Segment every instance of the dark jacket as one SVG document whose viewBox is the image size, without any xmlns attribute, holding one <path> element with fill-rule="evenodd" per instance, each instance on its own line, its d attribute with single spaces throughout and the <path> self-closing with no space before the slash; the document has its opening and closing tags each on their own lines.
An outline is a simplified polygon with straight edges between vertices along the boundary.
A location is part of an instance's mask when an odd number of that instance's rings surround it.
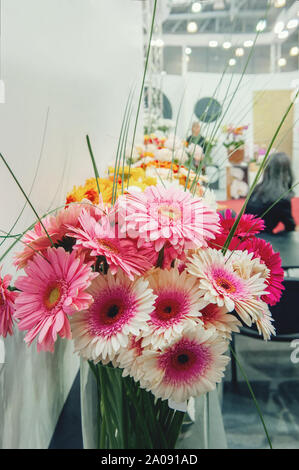
<svg viewBox="0 0 299 470">
<path fill-rule="evenodd" d="M 296 225 L 294 219 L 292 215 L 291 206 L 291 201 L 287 199 L 283 199 L 278 202 L 266 215 L 262 217 L 262 215 L 269 207 L 271 205 L 269 202 L 265 204 L 257 200 L 252 201 L 252 197 L 249 201 L 245 212 L 264 218 L 263 219 L 265 222 L 265 232 L 269 232 L 272 233 L 274 228 L 276 227 L 279 222 L 283 223 L 286 231 L 291 231 L 295 230 Z"/>
</svg>

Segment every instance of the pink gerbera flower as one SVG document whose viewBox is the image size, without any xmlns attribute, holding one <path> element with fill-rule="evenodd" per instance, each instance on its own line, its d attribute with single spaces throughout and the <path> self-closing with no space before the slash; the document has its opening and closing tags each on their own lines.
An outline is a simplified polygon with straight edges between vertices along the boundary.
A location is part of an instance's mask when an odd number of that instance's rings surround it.
<svg viewBox="0 0 299 470">
<path fill-rule="evenodd" d="M 15 308 L 14 304 L 18 294 L 17 292 L 10 291 L 8 288 L 13 276 L 7 275 L 2 278 L 0 276 L 0 336 L 6 337 L 8 333 L 10 335 L 14 334 L 13 333 L 13 315 Z M 1 274 L 1 267 L 0 272 Z"/>
<path fill-rule="evenodd" d="M 178 403 L 200 395 L 215 389 L 217 383 L 221 381 L 225 367 L 230 359 L 223 354 L 227 349 L 227 342 L 220 338 L 218 334 L 213 330 L 205 330 L 199 326 L 195 330 L 186 332 L 182 336 L 169 346 L 161 351 L 144 351 L 141 357 L 143 360 L 142 366 L 144 373 L 141 378 L 140 383 L 141 387 L 151 391 L 157 398 L 166 399 L 170 399 Z"/>
<path fill-rule="evenodd" d="M 18 278 L 15 285 L 21 292 L 18 296 L 15 303 L 16 307 L 15 317 L 19 320 L 18 326 L 20 330 L 28 330 L 24 340 L 30 345 L 38 335 L 37 346 L 38 351 L 44 350 L 53 352 L 57 336 L 71 338 L 68 316 L 89 306 L 93 299 L 86 291 L 91 282 L 98 274 L 91 271 L 90 264 L 83 264 L 81 259 L 76 257 L 75 253 L 66 253 L 63 248 L 53 249 L 48 248 L 45 258 L 36 254 L 33 259 L 27 263 L 25 270 L 26 275 Z"/>
<path fill-rule="evenodd" d="M 244 250 L 246 249 L 249 253 L 253 253 L 254 258 L 258 258 L 261 263 L 265 264 L 269 271 L 269 275 L 266 281 L 267 285 L 266 292 L 267 290 L 267 295 L 262 296 L 262 300 L 272 306 L 276 304 L 280 300 L 284 287 L 282 283 L 284 278 L 284 272 L 281 266 L 281 258 L 279 253 L 275 253 L 273 249 L 271 244 L 262 239 L 256 238 L 242 243 L 240 249 Z"/>
<path fill-rule="evenodd" d="M 101 275 L 94 280 L 88 291 L 93 296 L 94 302 L 89 309 L 81 312 L 74 316 L 71 320 L 72 331 L 75 344 L 75 350 L 79 352 L 83 357 L 97 362 L 101 361 L 114 360 L 121 347 L 127 347 L 130 335 L 138 336 L 139 334 L 147 329 L 147 322 L 153 309 L 155 297 L 148 285 L 148 281 L 141 278 L 131 281 L 128 278 L 120 269 L 114 277 L 109 271 L 107 275 Z"/>
<path fill-rule="evenodd" d="M 200 310 L 205 304 L 202 300 L 197 286 L 198 282 L 196 278 L 184 271 L 180 274 L 178 269 L 165 270 L 155 269 L 147 278 L 156 298 L 153 311 L 150 316 L 149 324 L 149 329 L 144 335 L 143 346 L 150 345 L 156 349 L 164 346 L 172 341 L 181 335 L 183 330 L 190 327 L 195 327 L 200 321 Z"/>
<path fill-rule="evenodd" d="M 263 265 L 258 273 L 256 260 L 252 260 L 252 256 L 245 252 L 238 251 L 234 252 L 234 257 L 228 250 L 225 256 L 217 250 L 209 248 L 204 250 L 200 250 L 190 258 L 187 267 L 188 272 L 197 277 L 199 281 L 199 289 L 205 300 L 209 303 L 214 303 L 221 307 L 225 306 L 228 311 L 235 310 L 246 324 L 250 326 L 254 320 L 260 316 L 266 305 L 258 298 L 262 295 L 266 294 L 266 283 L 263 276 L 264 272 Z M 238 264 L 236 268 L 234 266 L 234 259 L 238 259 Z"/>
<path fill-rule="evenodd" d="M 186 192 L 176 187 L 165 188 L 161 185 L 148 187 L 143 193 L 133 192 L 119 198 L 118 203 L 119 216 L 122 221 L 122 225 L 121 229 L 124 233 L 128 233 L 130 237 L 138 239 L 138 246 L 143 246 L 145 242 L 153 242 L 157 252 L 161 250 L 168 241 L 179 253 L 183 249 L 205 246 L 208 239 L 214 238 L 216 233 L 219 232 L 218 215 L 212 210 L 205 206 L 201 199 L 192 196 L 190 192 Z"/>
<path fill-rule="evenodd" d="M 75 228 L 68 234 L 76 239 L 75 249 L 84 249 L 90 250 L 90 256 L 97 257 L 104 256 L 113 274 L 120 268 L 133 280 L 135 275 L 139 275 L 151 268 L 157 259 L 156 254 L 151 244 L 144 245 L 142 249 L 138 249 L 135 241 L 128 238 L 120 237 L 117 232 L 117 226 L 112 225 L 108 217 L 102 217 L 98 222 L 85 211 L 83 211 L 79 218 L 80 224 L 80 228 Z"/>
<path fill-rule="evenodd" d="M 98 220 L 106 212 L 102 202 L 97 206 L 92 206 L 89 201 L 85 204 L 83 201 L 80 203 L 72 204 L 61 210 L 54 216 L 49 216 L 43 219 L 43 223 L 51 239 L 50 240 L 40 222 L 35 225 L 34 229 L 27 232 L 22 240 L 25 245 L 23 251 L 17 254 L 15 258 L 15 265 L 20 269 L 25 267 L 28 261 L 33 258 L 37 251 L 43 254 L 46 252 L 48 247 L 51 247 L 51 242 L 57 247 L 61 246 L 67 251 L 71 251 L 75 242 L 76 241 L 66 235 L 70 228 L 68 227 L 78 228 L 80 224 L 79 217 L 83 209 L 84 208 Z"/>
</svg>

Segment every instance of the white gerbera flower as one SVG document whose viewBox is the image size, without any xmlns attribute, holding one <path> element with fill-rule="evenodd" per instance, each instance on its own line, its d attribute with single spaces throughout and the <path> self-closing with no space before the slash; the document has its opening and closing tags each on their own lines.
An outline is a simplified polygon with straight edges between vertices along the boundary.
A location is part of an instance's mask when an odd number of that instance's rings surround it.
<svg viewBox="0 0 299 470">
<path fill-rule="evenodd" d="M 220 307 L 224 306 L 230 312 L 235 309 L 243 321 L 250 327 L 253 320 L 259 318 L 264 310 L 264 304 L 259 297 L 266 294 L 267 285 L 260 272 L 253 274 L 248 279 L 247 274 L 254 271 L 255 263 L 247 253 L 248 252 L 236 251 L 233 257 L 228 250 L 225 256 L 220 251 L 210 248 L 203 250 L 199 250 L 190 258 L 187 264 L 187 270 L 199 279 L 199 289 L 207 302 L 216 304 Z M 240 259 L 237 269 L 233 268 L 237 255 Z M 246 265 L 250 265 L 246 269 Z M 243 269 L 239 269 L 241 265 Z"/>
<path fill-rule="evenodd" d="M 177 268 L 167 270 L 155 269 L 147 278 L 150 287 L 156 296 L 155 304 L 148 323 L 149 327 L 148 331 L 144 333 L 143 346 L 151 345 L 155 349 L 161 348 L 180 336 L 185 328 L 194 327 L 200 322 L 200 310 L 205 304 L 199 293 L 197 279 L 184 271 L 180 274 Z"/>
<path fill-rule="evenodd" d="M 79 313 L 73 316 L 71 323 L 73 337 L 75 345 L 75 349 L 82 356 L 95 362 L 113 360 L 121 347 L 127 347 L 130 334 L 137 336 L 142 331 L 147 331 L 147 322 L 153 309 L 155 297 L 146 280 L 141 278 L 132 281 L 122 272 L 119 270 L 115 276 L 110 273 L 98 276 L 87 291 L 93 296 L 94 301 L 90 308 Z"/>
<path fill-rule="evenodd" d="M 265 309 L 260 317 L 256 320 L 256 324 L 258 331 L 261 336 L 262 334 L 265 341 L 266 339 L 266 341 L 270 339 L 272 335 L 276 336 L 276 331 L 272 323 L 273 319 L 269 310 L 265 303 Z"/>
<path fill-rule="evenodd" d="M 223 354 L 227 349 L 228 343 L 219 337 L 215 330 L 205 330 L 199 326 L 195 330 L 186 332 L 177 340 L 162 351 L 144 351 L 141 357 L 143 360 L 142 367 L 144 372 L 140 382 L 141 387 L 151 391 L 157 398 L 166 399 L 170 399 L 178 403 L 183 402 L 191 397 L 195 397 L 215 389 L 216 383 L 221 381 L 225 367 L 229 361 L 229 358 Z"/>
</svg>

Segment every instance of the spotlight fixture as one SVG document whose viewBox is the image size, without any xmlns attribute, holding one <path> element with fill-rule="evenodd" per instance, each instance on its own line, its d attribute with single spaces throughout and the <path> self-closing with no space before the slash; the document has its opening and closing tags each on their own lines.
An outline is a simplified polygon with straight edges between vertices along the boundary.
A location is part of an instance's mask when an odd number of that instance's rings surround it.
<svg viewBox="0 0 299 470">
<path fill-rule="evenodd" d="M 294 19 L 290 19 L 287 24 L 287 28 L 290 29 L 295 29 L 298 25 L 299 22 L 297 18 L 292 18 Z"/>
<path fill-rule="evenodd" d="M 186 47 L 185 49 L 185 53 L 186 55 L 190 55 L 192 53 L 192 49 L 190 47 Z"/>
<path fill-rule="evenodd" d="M 193 33 L 197 32 L 198 28 L 198 26 L 196 22 L 192 21 L 190 21 L 187 25 L 187 30 L 189 33 Z"/>
<path fill-rule="evenodd" d="M 282 31 L 284 30 L 285 25 L 283 21 L 279 21 L 275 24 L 274 31 L 277 35 L 278 34 Z"/>
<path fill-rule="evenodd" d="M 229 60 L 229 66 L 235 66 L 236 64 L 236 59 L 232 58 Z"/>
<path fill-rule="evenodd" d="M 279 67 L 283 67 L 286 66 L 287 62 L 285 58 L 284 59 L 283 57 L 278 60 L 278 65 Z"/>
<path fill-rule="evenodd" d="M 299 47 L 297 46 L 293 46 L 290 50 L 290 56 L 298 56 L 299 54 Z"/>
<path fill-rule="evenodd" d="M 235 52 L 235 54 L 237 57 L 241 57 L 244 56 L 244 49 L 240 47 L 241 48 L 237 48 Z"/>
<path fill-rule="evenodd" d="M 286 4 L 286 0 L 275 0 L 274 3 L 274 7 L 279 8 L 284 7 Z"/>
<path fill-rule="evenodd" d="M 257 32 L 261 32 L 264 31 L 267 25 L 267 23 L 265 19 L 263 19 L 259 21 L 256 26 L 256 30 Z"/>
<path fill-rule="evenodd" d="M 287 38 L 289 34 L 287 30 L 285 30 L 281 31 L 278 35 L 278 38 L 281 39 L 285 39 Z"/>
<path fill-rule="evenodd" d="M 214 40 L 213 40 L 209 42 L 209 47 L 214 48 L 218 46 L 218 42 Z"/>
<path fill-rule="evenodd" d="M 252 40 L 248 40 L 246 41 L 245 41 L 243 45 L 244 45 L 245 48 L 249 48 L 253 46 L 254 42 Z"/>
<path fill-rule="evenodd" d="M 202 6 L 201 3 L 197 2 L 194 2 L 192 5 L 192 12 L 197 13 L 198 13 L 202 10 Z"/>
<path fill-rule="evenodd" d="M 230 49 L 232 45 L 233 44 L 229 41 L 225 41 L 222 46 L 224 49 Z"/>
</svg>

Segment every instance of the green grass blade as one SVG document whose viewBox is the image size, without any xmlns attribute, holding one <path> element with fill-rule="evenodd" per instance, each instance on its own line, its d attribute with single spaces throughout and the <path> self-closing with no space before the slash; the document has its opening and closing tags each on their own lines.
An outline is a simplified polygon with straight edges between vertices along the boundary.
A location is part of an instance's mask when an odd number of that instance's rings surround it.
<svg viewBox="0 0 299 470">
<path fill-rule="evenodd" d="M 48 107 L 47 111 L 44 128 L 40 153 L 37 165 L 32 183 L 30 189 L 28 196 L 29 197 L 31 196 L 36 180 L 40 166 L 43 154 L 45 143 L 47 131 L 49 115 L 49 109 Z M 19 214 L 13 225 L 11 227 L 8 233 L 6 238 L 2 237 L 4 238 L 0 244 L 0 248 L 4 242 L 7 237 L 8 239 L 10 235 L 22 216 L 27 205 L 27 199 Z"/>
<path fill-rule="evenodd" d="M 241 372 L 246 383 L 253 400 L 257 411 L 259 416 L 266 435 L 267 439 L 270 449 L 273 449 L 272 444 L 266 425 L 259 405 L 252 388 L 250 383 L 245 372 L 245 371 L 239 361 L 237 355 L 232 347 L 230 345 L 230 350 Z"/>
<path fill-rule="evenodd" d="M 35 209 L 24 190 L 13 172 L 3 155 L 0 152 L 0 157 L 19 188 L 35 215 L 43 228 L 46 234 L 50 241 L 52 247 L 54 246 L 53 242 L 46 228 L 38 214 Z"/>
<path fill-rule="evenodd" d="M 141 88 L 138 103 L 136 117 L 134 127 L 132 142 L 130 157 L 129 165 L 128 184 L 127 188 L 129 185 L 130 174 L 131 164 L 133 152 L 135 141 L 139 116 L 140 112 L 143 94 L 144 89 L 145 79 L 148 67 L 152 39 L 155 21 L 157 6 L 157 0 L 154 0 L 154 4 L 151 24 L 150 33 L 147 50 L 145 65 L 143 75 Z"/>
<path fill-rule="evenodd" d="M 247 196 L 240 212 L 230 232 L 222 250 L 224 254 L 225 254 L 235 233 L 241 218 L 244 213 L 249 200 L 258 182 L 260 177 L 262 174 L 267 163 L 268 158 L 271 150 L 278 135 L 284 123 L 298 96 L 299 90 L 294 99 L 288 107 L 281 121 L 276 130 L 268 148 L 264 158 L 257 173 L 253 183 L 250 188 Z"/>
<path fill-rule="evenodd" d="M 86 139 L 90 156 L 91 158 L 92 163 L 95 177 L 97 185 L 97 187 L 99 195 L 102 193 L 100 193 L 99 178 L 99 174 L 94 156 L 92 148 L 90 141 L 90 139 L 88 135 L 86 135 Z"/>
</svg>

